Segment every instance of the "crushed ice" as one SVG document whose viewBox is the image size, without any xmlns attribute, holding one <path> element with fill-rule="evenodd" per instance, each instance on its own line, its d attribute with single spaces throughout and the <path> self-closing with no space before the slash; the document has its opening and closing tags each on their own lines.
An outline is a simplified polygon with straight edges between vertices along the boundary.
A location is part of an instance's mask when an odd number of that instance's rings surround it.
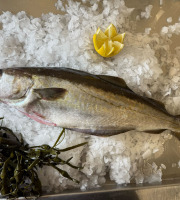
<svg viewBox="0 0 180 200">
<path fill-rule="evenodd" d="M 88 2 L 83 0 L 82 3 L 69 0 L 64 6 L 63 1 L 58 0 L 56 4 L 57 9 L 60 9 L 65 15 L 43 14 L 41 18 L 37 18 L 29 17 L 24 11 L 20 12 L 15 15 L 9 12 L 4 12 L 0 17 L 0 22 L 3 28 L 0 31 L 0 64 L 1 68 L 26 66 L 61 67 L 67 67 L 82 70 L 96 74 L 104 74 L 122 77 L 133 90 L 142 95 L 155 98 L 164 102 L 167 108 L 172 114 L 180 114 L 180 51 L 178 46 L 176 50 L 176 54 L 171 54 L 169 47 L 171 42 L 169 38 L 174 34 L 180 34 L 180 24 L 179 22 L 169 26 L 163 27 L 160 34 L 154 34 L 150 35 L 151 28 L 146 29 L 145 33 L 133 33 L 134 24 L 128 19 L 133 9 L 127 8 L 123 0 L 101 1 L 92 0 L 87 7 Z M 160 135 L 154 135 L 131 132 L 125 134 L 104 138 L 89 136 L 79 133 L 67 131 L 65 138 L 61 144 L 61 148 L 87 141 L 89 146 L 76 149 L 64 155 L 64 159 L 73 156 L 72 162 L 77 165 L 81 163 L 84 167 L 82 171 L 77 174 L 77 170 L 67 169 L 71 176 L 81 181 L 80 185 L 82 190 L 93 187 L 98 187 L 106 182 L 106 174 L 109 174 L 110 179 L 119 184 L 123 184 L 130 183 L 132 179 L 137 183 L 161 181 L 162 175 L 162 169 L 166 169 L 165 165 L 158 166 L 154 163 L 149 164 L 147 161 L 152 155 L 158 152 L 163 152 L 163 143 L 170 138 Z M 4 116 L 5 118 L 3 123 L 17 133 L 21 133 L 25 139 L 30 145 L 34 145 L 46 143 L 52 145 L 56 139 L 61 129 L 47 126 L 34 122 L 15 110 L 0 103 L 0 116 Z M 99 25 L 102 29 L 107 27 L 111 22 L 122 32 L 126 32 L 125 47 L 121 53 L 113 58 L 109 59 L 105 59 L 97 55 L 93 47 L 92 37 Z M 57 172 L 46 167 L 38 171 L 44 187 L 49 191 L 53 190 L 57 191 L 79 186 L 68 180 L 60 176 Z M 152 5 L 148 5 L 141 14 L 141 18 L 147 19 L 151 16 Z"/>
</svg>

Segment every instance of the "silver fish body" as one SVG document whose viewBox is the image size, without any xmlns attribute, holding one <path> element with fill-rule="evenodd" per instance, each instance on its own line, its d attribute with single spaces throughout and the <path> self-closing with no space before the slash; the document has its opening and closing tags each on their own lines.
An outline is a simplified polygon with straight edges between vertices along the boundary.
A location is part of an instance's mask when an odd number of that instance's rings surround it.
<svg viewBox="0 0 180 200">
<path fill-rule="evenodd" d="M 180 133 L 179 118 L 169 114 L 161 104 L 154 100 L 143 97 L 136 94 L 128 88 L 122 79 L 115 77 L 93 75 L 85 72 L 64 68 L 11 68 L 1 70 L 0 75 L 0 100 L 3 102 L 15 107 L 28 116 L 37 121 L 50 125 L 58 126 L 90 134 L 107 136 L 121 133 L 132 130 L 151 132 L 160 132 L 167 129 Z"/>
</svg>

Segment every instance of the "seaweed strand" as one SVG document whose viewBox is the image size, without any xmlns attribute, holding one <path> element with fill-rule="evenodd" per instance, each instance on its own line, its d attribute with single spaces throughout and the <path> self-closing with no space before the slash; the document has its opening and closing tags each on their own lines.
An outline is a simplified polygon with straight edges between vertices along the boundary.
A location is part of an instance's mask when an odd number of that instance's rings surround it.
<svg viewBox="0 0 180 200">
<path fill-rule="evenodd" d="M 64 135 L 65 129 L 63 129 L 52 147 L 46 144 L 38 146 L 29 147 L 29 145 L 24 142 L 22 137 L 20 141 L 13 132 L 13 131 L 8 128 L 2 126 L 1 123 L 0 130 L 0 189 L 1 195 L 11 198 L 15 198 L 23 196 L 40 196 L 42 193 L 42 186 L 37 173 L 37 169 L 45 166 L 50 166 L 55 169 L 64 177 L 79 184 L 79 181 L 71 177 L 65 170 L 61 169 L 61 165 L 67 165 L 73 168 L 78 170 L 82 168 L 81 166 L 76 166 L 70 163 L 72 157 L 66 160 L 60 159 L 60 154 L 87 144 L 86 142 L 76 145 L 62 149 L 56 148 L 62 141 L 62 136 Z M 0 120 L 4 120 L 1 117 Z"/>
</svg>

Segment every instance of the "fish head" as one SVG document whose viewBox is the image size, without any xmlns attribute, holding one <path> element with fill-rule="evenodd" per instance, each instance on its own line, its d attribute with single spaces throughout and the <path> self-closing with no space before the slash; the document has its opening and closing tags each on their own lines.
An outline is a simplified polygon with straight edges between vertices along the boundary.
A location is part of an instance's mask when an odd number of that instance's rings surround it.
<svg viewBox="0 0 180 200">
<path fill-rule="evenodd" d="M 31 75 L 27 74 L 20 70 L 12 69 L 8 68 L 10 69 L 0 69 L 0 101 L 6 102 L 7 103 L 13 101 L 19 100 L 24 98 L 32 86 L 33 85 L 33 81 Z"/>
</svg>

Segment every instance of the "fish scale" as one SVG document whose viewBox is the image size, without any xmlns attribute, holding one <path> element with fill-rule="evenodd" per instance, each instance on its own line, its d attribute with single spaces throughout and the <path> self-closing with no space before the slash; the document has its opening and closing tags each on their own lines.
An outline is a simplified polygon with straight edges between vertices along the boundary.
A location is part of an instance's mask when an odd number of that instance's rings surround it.
<svg viewBox="0 0 180 200">
<path fill-rule="evenodd" d="M 85 133 L 102 136 L 107 136 L 126 132 L 132 130 L 159 133 L 166 129 L 180 133 L 179 117 L 170 115 L 162 104 L 154 100 L 136 94 L 131 90 L 128 87 L 122 79 L 115 77 L 99 75 L 94 75 L 81 71 L 64 68 L 15 68 L 13 69 L 5 69 L 1 70 L 0 85 L 2 89 L 0 92 L 0 97 L 1 101 L 13 106 L 30 117 L 41 123 L 62 127 Z M 10 81 L 3 81 L 8 79 L 8 75 L 12 80 Z M 6 88 L 8 88 L 8 93 L 7 95 Z"/>
</svg>

